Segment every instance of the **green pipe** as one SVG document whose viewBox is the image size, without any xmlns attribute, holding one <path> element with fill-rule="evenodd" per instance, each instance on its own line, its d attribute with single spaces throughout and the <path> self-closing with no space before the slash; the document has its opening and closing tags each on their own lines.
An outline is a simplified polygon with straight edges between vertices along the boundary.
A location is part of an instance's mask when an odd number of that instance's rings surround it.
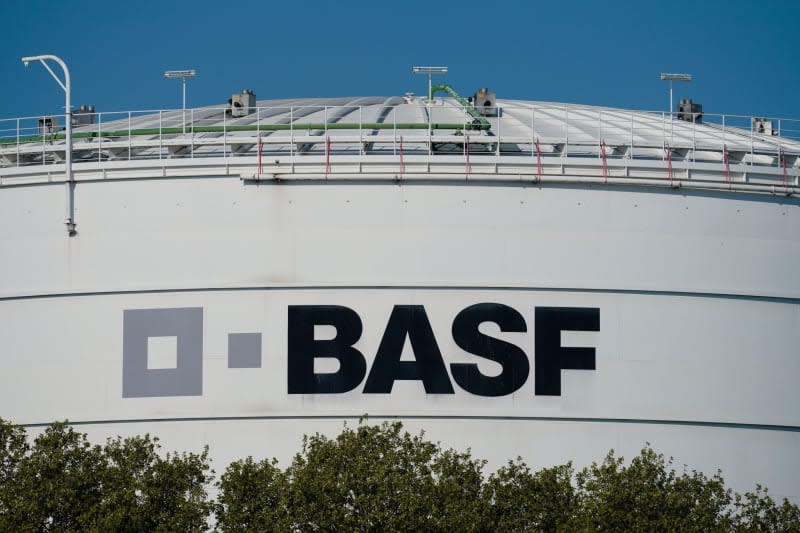
<svg viewBox="0 0 800 533">
<path fill-rule="evenodd" d="M 437 92 L 446 92 L 465 108 L 466 112 L 473 117 L 473 129 L 483 130 L 487 130 L 491 129 L 491 125 L 488 120 L 481 115 L 467 100 L 462 97 L 449 85 L 444 84 L 442 85 L 433 85 L 431 88 L 431 98 Z"/>
<path fill-rule="evenodd" d="M 428 123 L 327 123 L 305 123 L 303 124 L 260 124 L 213 126 L 187 126 L 185 133 L 216 133 L 258 131 L 296 131 L 319 130 L 356 130 L 360 129 L 369 130 L 428 130 Z M 72 139 L 115 138 L 134 136 L 175 135 L 184 133 L 183 127 L 168 127 L 166 128 L 148 128 L 73 132 Z M 65 133 L 55 133 L 46 135 L 33 135 L 0 139 L 0 145 L 31 143 L 46 141 L 65 140 Z M 482 124 L 473 123 L 458 124 L 454 123 L 434 123 L 430 125 L 431 129 L 448 130 L 460 130 L 485 129 Z"/>
</svg>

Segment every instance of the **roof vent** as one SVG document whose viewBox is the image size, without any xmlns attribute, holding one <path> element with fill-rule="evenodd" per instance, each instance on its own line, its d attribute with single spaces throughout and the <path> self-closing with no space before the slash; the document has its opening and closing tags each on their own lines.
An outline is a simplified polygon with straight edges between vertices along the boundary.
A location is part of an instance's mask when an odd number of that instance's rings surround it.
<svg viewBox="0 0 800 533">
<path fill-rule="evenodd" d="M 92 105 L 80 105 L 78 109 L 72 113 L 72 126 L 80 126 L 94 124 L 96 119 L 95 107 Z"/>
<path fill-rule="evenodd" d="M 681 99 L 679 103 L 677 119 L 697 123 L 702 123 L 702 105 L 694 102 L 690 99 Z"/>
<path fill-rule="evenodd" d="M 233 117 L 243 117 L 251 114 L 256 106 L 256 94 L 250 89 L 245 89 L 239 94 L 234 94 L 228 102 L 230 106 L 226 113 Z"/>
<path fill-rule="evenodd" d="M 45 135 L 55 133 L 59 130 L 59 121 L 58 116 L 46 116 L 38 119 L 38 131 L 40 135 Z"/>
<path fill-rule="evenodd" d="M 490 92 L 488 88 L 480 88 L 473 98 L 473 105 L 480 114 L 484 116 L 498 116 L 498 109 L 496 103 L 496 93 Z"/>
<path fill-rule="evenodd" d="M 762 117 L 753 117 L 751 120 L 751 131 L 755 133 L 763 134 L 768 135 L 777 135 L 777 131 L 773 129 L 773 123 L 772 121 Z"/>
</svg>

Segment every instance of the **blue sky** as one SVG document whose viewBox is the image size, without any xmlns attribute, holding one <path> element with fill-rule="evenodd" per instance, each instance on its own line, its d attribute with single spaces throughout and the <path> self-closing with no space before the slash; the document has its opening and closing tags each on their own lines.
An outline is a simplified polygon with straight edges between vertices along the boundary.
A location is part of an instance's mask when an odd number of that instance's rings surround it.
<svg viewBox="0 0 800 533">
<path fill-rule="evenodd" d="M 659 80 L 659 72 L 689 72 L 696 78 L 689 84 L 676 84 L 675 98 L 690 97 L 704 105 L 705 112 L 800 118 L 800 0 L 724 1 L 464 1 L 326 1 L 284 2 L 85 1 L 0 0 L 0 118 L 63 113 L 63 93 L 40 65 L 22 66 L 22 55 L 52 53 L 66 60 L 73 77 L 73 104 L 94 104 L 99 111 L 180 108 L 179 82 L 163 79 L 163 70 L 195 68 L 199 76 L 189 84 L 188 106 L 218 105 L 243 88 L 253 88 L 259 99 L 298 97 L 424 94 L 427 80 L 410 73 L 411 65 L 447 65 L 451 71 L 444 79 L 465 96 L 486 85 L 500 97 L 577 103 L 652 110 L 668 110 L 667 85 Z"/>
</svg>

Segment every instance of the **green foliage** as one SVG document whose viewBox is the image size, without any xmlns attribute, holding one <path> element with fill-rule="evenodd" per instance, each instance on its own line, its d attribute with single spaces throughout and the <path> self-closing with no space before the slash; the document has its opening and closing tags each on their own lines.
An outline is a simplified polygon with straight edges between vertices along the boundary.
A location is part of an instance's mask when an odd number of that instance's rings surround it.
<svg viewBox="0 0 800 533">
<path fill-rule="evenodd" d="M 610 452 L 602 462 L 575 472 L 570 463 L 534 472 L 518 457 L 484 480 L 482 471 L 485 463 L 466 454 L 445 448 L 403 431 L 400 422 L 369 425 L 362 420 L 356 428 L 346 427 L 334 440 L 318 434 L 305 438 L 302 449 L 283 472 L 274 460 L 257 463 L 250 459 L 233 463 L 222 477 L 217 515 L 220 531 L 378 531 L 571 532 L 606 531 L 691 532 L 798 531 L 800 519 L 798 507 L 785 501 L 779 506 L 760 488 L 741 497 L 726 488 L 719 472 L 710 478 L 696 471 L 675 472 L 672 461 L 646 446 L 630 463 Z"/>
<path fill-rule="evenodd" d="M 403 431 L 400 422 L 371 426 L 361 422 L 356 429 L 347 427 L 333 440 L 319 434 L 304 438 L 302 449 L 283 473 L 277 468 L 274 461 L 255 462 L 250 458 L 232 464 L 219 481 L 220 495 L 217 510 L 218 526 L 221 531 L 246 531 L 256 529 L 263 531 L 431 531 L 476 531 L 479 523 L 483 462 L 471 459 L 470 455 L 442 449 L 437 445 Z"/>
<path fill-rule="evenodd" d="M 289 485 L 286 475 L 276 466 L 277 460 L 255 462 L 251 457 L 230 464 L 218 482 L 220 492 L 215 506 L 218 530 L 230 532 L 277 531 L 288 528 L 290 521 L 286 498 Z"/>
<path fill-rule="evenodd" d="M 576 526 L 581 530 L 602 531 L 674 531 L 691 532 L 728 531 L 732 526 L 728 513 L 732 492 L 724 487 L 724 482 L 719 473 L 709 478 L 695 471 L 677 474 L 672 467 L 672 459 L 665 461 L 664 456 L 647 447 L 625 467 L 623 458 L 614 457 L 612 450 L 601 464 L 595 463 L 579 472 L 576 477 L 580 506 L 580 513 L 577 518 Z"/>
<path fill-rule="evenodd" d="M 0 474 L 0 531 L 117 531 L 121 532 L 160 531 L 201 531 L 207 528 L 206 520 L 211 508 L 207 501 L 205 487 L 211 476 L 206 450 L 201 454 L 169 454 L 161 458 L 157 439 L 148 436 L 109 440 L 105 446 L 91 445 L 84 434 L 77 432 L 65 423 L 54 423 L 36 438 L 31 447 L 26 443 L 24 430 L 0 420 L 0 464 L 3 470 Z"/>
<path fill-rule="evenodd" d="M 6 530 L 6 518 L 14 508 L 15 495 L 10 488 L 12 483 L 17 477 L 20 464 L 29 450 L 24 429 L 19 426 L 15 426 L 0 419 L 0 531 Z"/>
<path fill-rule="evenodd" d="M 511 461 L 489 477 L 485 487 L 486 509 L 488 513 L 484 520 L 493 531 L 504 532 L 539 531 L 548 532 L 571 531 L 578 508 L 577 495 L 572 483 L 574 473 L 571 463 L 550 468 L 545 468 L 535 473 L 518 457 L 515 461 Z"/>
<path fill-rule="evenodd" d="M 39 532 L 162 532 L 207 530 L 209 513 L 215 512 L 217 530 L 224 532 L 413 531 L 436 532 L 606 532 L 629 531 L 666 532 L 759 532 L 800 533 L 800 508 L 785 500 L 777 504 L 762 486 L 741 496 L 726 488 L 719 472 L 709 478 L 695 471 L 676 472 L 671 460 L 647 447 L 629 462 L 610 451 L 603 461 L 577 471 L 569 464 L 533 471 L 518 457 L 485 478 L 484 461 L 473 459 L 470 453 L 451 450 L 405 431 L 400 422 L 371 425 L 363 420 L 331 439 L 319 434 L 305 437 L 301 449 L 284 470 L 275 459 L 257 462 L 249 458 L 232 463 L 218 480 L 219 498 L 211 503 L 205 490 L 212 476 L 206 453 L 162 454 L 156 437 L 111 438 L 103 445 L 94 445 L 65 423 L 53 423 L 30 443 L 23 428 L 0 420 L 0 531 Z"/>
<path fill-rule="evenodd" d="M 735 526 L 736 533 L 755 532 L 784 533 L 800 533 L 800 508 L 784 499 L 781 505 L 776 505 L 775 501 L 769 496 L 767 489 L 757 484 L 755 492 L 748 492 L 743 495 L 736 495 L 735 500 L 736 515 Z"/>
</svg>

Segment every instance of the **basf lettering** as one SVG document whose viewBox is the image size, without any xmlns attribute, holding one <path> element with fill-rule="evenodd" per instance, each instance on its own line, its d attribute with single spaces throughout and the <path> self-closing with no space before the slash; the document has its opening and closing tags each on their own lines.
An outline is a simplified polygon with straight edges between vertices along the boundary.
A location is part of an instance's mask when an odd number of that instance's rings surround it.
<svg viewBox="0 0 800 533">
<path fill-rule="evenodd" d="M 424 306 L 397 305 L 393 308 L 372 365 L 368 371 L 366 357 L 353 346 L 360 338 L 363 327 L 359 315 L 348 307 L 333 305 L 312 305 L 308 306 L 288 306 L 288 392 L 294 394 L 342 393 L 356 389 L 366 377 L 363 394 L 389 394 L 396 380 L 418 380 L 428 394 L 455 394 L 443 358 Z M 503 370 L 498 376 L 484 376 L 475 363 L 451 363 L 450 368 L 456 385 L 473 394 L 483 396 L 501 396 L 513 393 L 526 382 L 531 367 L 523 348 L 481 333 L 478 328 L 482 322 L 496 322 L 501 331 L 524 332 L 527 328 L 523 316 L 513 308 L 499 303 L 479 303 L 466 308 L 457 314 L 452 325 L 453 338 L 459 347 L 476 356 L 492 360 L 500 364 Z M 534 363 L 535 395 L 559 396 L 561 392 L 561 370 L 595 370 L 595 349 L 591 347 L 561 347 L 561 331 L 600 331 L 600 308 L 535 307 L 536 334 Z M 314 373 L 314 358 L 336 358 L 341 366 L 336 373 Z M 333 339 L 317 340 L 313 337 L 315 326 L 333 326 L 337 333 Z M 407 337 L 414 352 L 415 361 L 400 361 L 400 355 Z"/>
</svg>

